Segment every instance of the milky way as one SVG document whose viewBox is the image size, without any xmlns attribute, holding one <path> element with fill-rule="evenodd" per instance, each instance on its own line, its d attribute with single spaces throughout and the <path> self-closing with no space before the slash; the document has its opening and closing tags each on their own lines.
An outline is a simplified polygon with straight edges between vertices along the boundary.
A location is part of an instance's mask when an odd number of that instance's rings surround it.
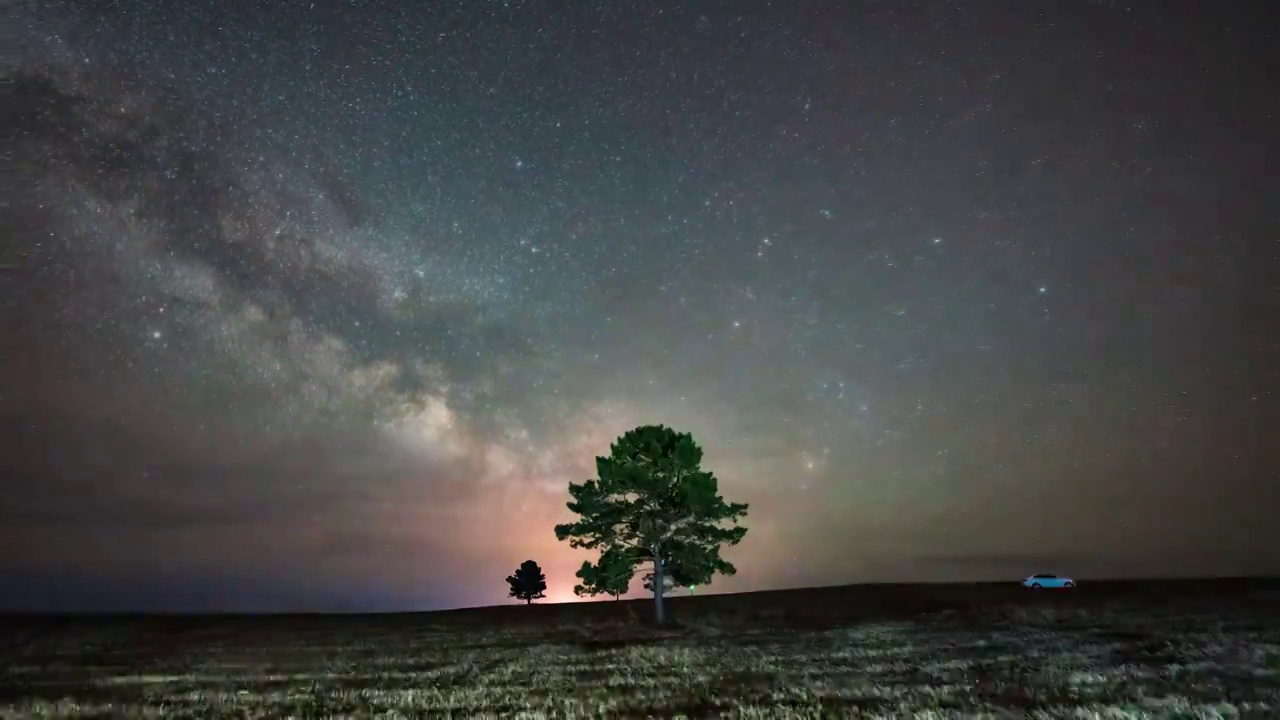
<svg viewBox="0 0 1280 720">
<path fill-rule="evenodd" d="M 727 590 L 878 580 L 996 578 L 1046 570 L 1086 575 L 1277 571 L 1280 561 L 1266 508 L 1277 508 L 1277 394 L 1276 184 L 1266 171 L 1279 95 L 1264 79 L 1266 32 L 1242 10 L 1194 20 L 1171 8 L 1145 14 L 1100 2 L 1033 12 L 1016 3 L 788 7 L 788 3 L 630 4 L 572 10 L 537 2 L 283 4 L 250 13 L 205 2 L 19 3 L 16 52 L 6 58 L 11 199 L 5 206 L 0 564 L 6 605 L 249 609 L 418 608 L 502 602 L 505 575 L 531 556 L 547 569 L 551 600 L 568 600 L 581 554 L 555 541 L 570 482 L 585 479 L 614 436 L 636 425 L 661 422 L 696 434 L 729 499 L 752 503 L 747 540 L 728 554 L 741 573 L 712 587 Z"/>
</svg>

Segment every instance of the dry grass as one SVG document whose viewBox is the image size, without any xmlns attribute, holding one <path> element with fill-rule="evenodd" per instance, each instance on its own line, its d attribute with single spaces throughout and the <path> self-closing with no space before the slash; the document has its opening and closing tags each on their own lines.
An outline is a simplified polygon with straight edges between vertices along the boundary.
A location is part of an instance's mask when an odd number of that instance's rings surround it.
<svg viewBox="0 0 1280 720">
<path fill-rule="evenodd" d="M 681 599 L 675 602 L 682 625 L 661 631 L 628 621 L 628 603 L 495 609 L 404 616 L 20 619 L 0 623 L 0 637 L 17 640 L 0 652 L 0 718 L 53 717 L 252 718 L 280 717 L 742 717 L 1029 717 L 1118 718 L 1155 717 L 1280 717 L 1280 624 L 1274 587 L 1203 587 L 1195 591 L 1134 589 L 1035 596 L 988 588 L 856 588 Z"/>
</svg>

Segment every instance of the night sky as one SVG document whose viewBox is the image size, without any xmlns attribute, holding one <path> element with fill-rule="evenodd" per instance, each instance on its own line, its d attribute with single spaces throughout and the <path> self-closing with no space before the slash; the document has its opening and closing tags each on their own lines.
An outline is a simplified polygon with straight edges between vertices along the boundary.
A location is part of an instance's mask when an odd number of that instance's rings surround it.
<svg viewBox="0 0 1280 720">
<path fill-rule="evenodd" d="M 1016 579 L 1036 571 L 1085 577 L 1280 572 L 1280 293 L 1277 41 L 1265 3 L 987 2 L 400 2 L 95 2 L 17 2 L 4 121 L 7 170 L 0 313 L 0 607 L 57 609 L 390 610 L 507 603 L 504 577 L 530 557 L 548 572 L 548 601 L 568 600 L 583 553 L 555 540 L 570 482 L 586 480 L 614 437 L 636 425 L 663 423 L 696 435 L 727 499 L 751 504 L 746 541 L 726 553 L 740 573 L 708 588 L 727 591 L 872 581 Z"/>
</svg>

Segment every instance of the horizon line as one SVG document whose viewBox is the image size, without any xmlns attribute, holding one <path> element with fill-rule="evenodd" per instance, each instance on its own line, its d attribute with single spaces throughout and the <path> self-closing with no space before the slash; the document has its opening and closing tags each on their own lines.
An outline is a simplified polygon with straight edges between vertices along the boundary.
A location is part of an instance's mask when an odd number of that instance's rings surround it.
<svg viewBox="0 0 1280 720">
<path fill-rule="evenodd" d="M 289 617 L 335 616 L 341 617 L 426 615 L 463 612 L 520 606 L 524 603 L 509 602 L 500 604 L 468 605 L 431 609 L 403 610 L 291 610 L 265 611 L 239 610 L 29 610 L 0 608 L 0 619 L 7 617 Z M 682 600 L 693 597 L 752 595 L 862 587 L 1010 586 L 1021 587 L 1020 580 L 936 581 L 902 582 L 878 581 L 762 589 L 746 591 L 708 592 L 690 596 L 665 595 L 666 600 Z M 1126 583 L 1265 582 L 1280 583 L 1280 574 L 1260 574 L 1256 575 L 1232 575 L 1096 577 L 1079 576 L 1071 578 L 1094 583 L 1111 584 Z M 558 607 L 599 603 L 644 602 L 653 600 L 652 595 L 616 599 L 592 598 L 563 602 L 545 602 L 532 604 L 538 607 Z"/>
</svg>

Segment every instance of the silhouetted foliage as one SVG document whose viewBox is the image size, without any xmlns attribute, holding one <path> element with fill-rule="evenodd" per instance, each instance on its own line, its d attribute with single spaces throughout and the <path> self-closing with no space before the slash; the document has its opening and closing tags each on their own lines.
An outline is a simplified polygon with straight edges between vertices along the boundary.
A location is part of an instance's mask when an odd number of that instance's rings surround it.
<svg viewBox="0 0 1280 720">
<path fill-rule="evenodd" d="M 611 446 L 611 455 L 596 458 L 598 478 L 568 486 L 572 498 L 567 507 L 582 518 L 575 522 L 555 526 L 557 539 L 570 541 L 571 548 L 602 549 L 601 559 L 593 566 L 587 562 L 578 574 L 588 595 L 621 575 L 617 569 L 625 563 L 633 567 L 645 562 L 653 562 L 655 611 L 658 624 L 665 621 L 663 602 L 666 564 L 676 565 L 683 578 L 707 581 L 716 573 L 731 575 L 737 570 L 720 556 L 720 546 L 740 543 L 747 530 L 737 524 L 747 513 L 747 504 L 726 503 L 719 495 L 716 476 L 701 469 L 702 451 L 689 433 L 679 433 L 662 425 L 639 427 L 622 435 Z M 726 520 L 732 527 L 721 527 Z"/>
<path fill-rule="evenodd" d="M 509 596 L 524 600 L 528 605 L 532 600 L 545 598 L 546 579 L 542 570 L 534 560 L 525 560 L 513 574 L 505 579 L 510 586 Z"/>
<path fill-rule="evenodd" d="M 574 587 L 574 593 L 579 596 L 604 594 L 613 596 L 615 600 L 627 592 L 638 562 L 626 548 L 615 548 L 604 552 L 596 565 L 585 561 L 575 575 L 584 581 Z"/>
<path fill-rule="evenodd" d="M 698 571 L 686 570 L 679 559 L 683 553 L 679 552 L 664 553 L 663 567 L 665 583 L 664 592 L 710 584 L 715 571 L 715 568 L 702 568 Z M 643 586 L 646 591 L 653 592 L 654 588 L 653 582 L 654 572 L 648 572 L 643 577 Z"/>
</svg>

